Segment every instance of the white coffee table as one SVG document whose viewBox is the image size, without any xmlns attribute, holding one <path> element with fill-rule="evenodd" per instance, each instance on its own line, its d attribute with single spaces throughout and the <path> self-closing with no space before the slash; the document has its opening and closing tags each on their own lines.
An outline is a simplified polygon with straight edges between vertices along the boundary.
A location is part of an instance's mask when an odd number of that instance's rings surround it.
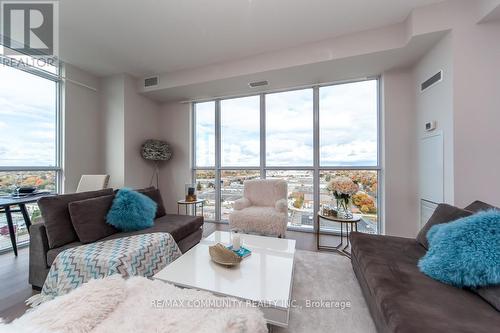
<svg viewBox="0 0 500 333">
<path fill-rule="evenodd" d="M 210 260 L 208 247 L 217 243 L 228 245 L 230 241 L 230 232 L 216 231 L 186 253 L 155 275 L 154 278 L 162 281 L 169 282 L 181 287 L 205 290 L 217 295 L 234 297 L 244 301 L 250 301 L 259 306 L 269 324 L 286 327 L 288 324 L 294 265 L 295 240 L 282 239 L 242 234 L 241 238 L 244 246 L 251 250 L 252 254 L 241 262 L 239 266 L 229 268 L 217 264 Z"/>
</svg>

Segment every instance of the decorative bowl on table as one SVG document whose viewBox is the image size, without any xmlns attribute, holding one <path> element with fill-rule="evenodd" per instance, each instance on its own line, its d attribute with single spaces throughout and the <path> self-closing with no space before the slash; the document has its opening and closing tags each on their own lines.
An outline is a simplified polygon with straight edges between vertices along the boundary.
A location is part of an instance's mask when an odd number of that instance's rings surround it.
<svg viewBox="0 0 500 333">
<path fill-rule="evenodd" d="M 235 266 L 239 264 L 243 259 L 233 251 L 227 248 L 223 244 L 219 243 L 209 247 L 209 253 L 211 257 L 212 261 L 213 261 L 221 265 L 228 266 Z"/>
<path fill-rule="evenodd" d="M 34 194 L 37 192 L 37 187 L 31 186 L 20 186 L 22 187 L 17 187 L 12 194 L 12 196 L 16 196 L 17 197 L 22 196 L 26 196 Z"/>
</svg>

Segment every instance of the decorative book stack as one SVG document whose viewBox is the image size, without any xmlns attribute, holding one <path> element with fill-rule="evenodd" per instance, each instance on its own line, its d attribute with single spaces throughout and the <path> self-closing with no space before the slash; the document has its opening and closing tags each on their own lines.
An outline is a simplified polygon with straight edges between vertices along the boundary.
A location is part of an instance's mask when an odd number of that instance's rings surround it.
<svg viewBox="0 0 500 333">
<path fill-rule="evenodd" d="M 246 258 L 247 257 L 251 254 L 251 250 L 248 249 L 244 247 L 240 246 L 241 247 L 237 250 L 233 250 L 233 246 L 231 245 L 227 247 L 228 249 L 233 251 L 236 254 L 242 258 Z"/>
</svg>

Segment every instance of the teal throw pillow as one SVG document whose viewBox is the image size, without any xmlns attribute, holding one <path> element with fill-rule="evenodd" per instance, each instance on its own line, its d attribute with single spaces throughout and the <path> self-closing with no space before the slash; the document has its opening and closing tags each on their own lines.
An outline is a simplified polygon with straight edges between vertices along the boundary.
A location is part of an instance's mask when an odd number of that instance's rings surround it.
<svg viewBox="0 0 500 333">
<path fill-rule="evenodd" d="M 157 208 L 157 204 L 151 199 L 145 195 L 127 188 L 124 188 L 119 190 L 116 194 L 110 209 L 107 214 L 106 219 L 107 223 L 122 231 L 135 231 L 145 229 L 153 226 Z"/>
<path fill-rule="evenodd" d="M 449 223 L 435 225 L 428 232 L 429 249 L 425 256 L 419 260 L 418 266 L 422 272 L 432 278 L 447 284 L 459 287 L 479 287 L 500 284 L 500 210 L 489 210 L 480 212 L 470 216 L 461 218 Z"/>
</svg>

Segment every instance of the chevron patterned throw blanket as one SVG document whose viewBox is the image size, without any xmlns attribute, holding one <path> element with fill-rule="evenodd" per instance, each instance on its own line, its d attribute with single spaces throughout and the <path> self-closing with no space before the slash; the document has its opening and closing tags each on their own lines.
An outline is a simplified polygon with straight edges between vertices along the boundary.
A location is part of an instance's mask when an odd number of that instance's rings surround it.
<svg viewBox="0 0 500 333">
<path fill-rule="evenodd" d="M 59 254 L 52 265 L 40 294 L 32 297 L 26 302 L 33 306 L 67 293 L 92 279 L 101 278 L 115 274 L 119 274 L 124 277 L 135 276 L 151 277 L 176 259 L 181 256 L 181 252 L 172 236 L 167 233 L 151 233 L 121 238 L 84 245 L 68 249 Z"/>
</svg>

